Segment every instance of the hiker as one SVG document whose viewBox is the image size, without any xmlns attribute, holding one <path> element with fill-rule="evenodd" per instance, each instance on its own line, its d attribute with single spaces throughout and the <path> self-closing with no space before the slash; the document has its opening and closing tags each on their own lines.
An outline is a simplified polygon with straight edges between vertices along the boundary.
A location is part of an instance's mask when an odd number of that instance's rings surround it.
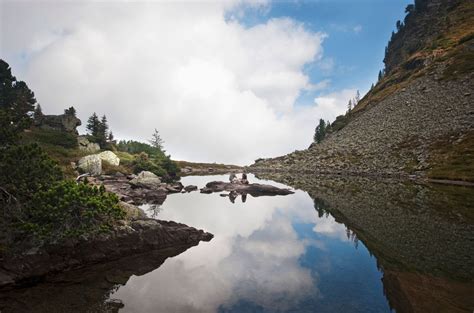
<svg viewBox="0 0 474 313">
<path fill-rule="evenodd" d="M 247 174 L 246 173 L 242 173 L 242 179 L 239 181 L 243 184 L 249 184 L 249 182 L 247 178 Z"/>
</svg>

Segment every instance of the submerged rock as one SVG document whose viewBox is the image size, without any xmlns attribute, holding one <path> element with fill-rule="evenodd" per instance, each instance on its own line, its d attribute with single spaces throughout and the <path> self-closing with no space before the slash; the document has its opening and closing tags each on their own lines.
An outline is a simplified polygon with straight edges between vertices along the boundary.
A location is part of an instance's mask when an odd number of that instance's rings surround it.
<svg viewBox="0 0 474 313">
<path fill-rule="evenodd" d="M 189 185 L 185 187 L 184 186 L 184 190 L 189 193 L 190 192 L 197 190 L 198 190 L 198 187 L 194 185 Z"/>
</svg>

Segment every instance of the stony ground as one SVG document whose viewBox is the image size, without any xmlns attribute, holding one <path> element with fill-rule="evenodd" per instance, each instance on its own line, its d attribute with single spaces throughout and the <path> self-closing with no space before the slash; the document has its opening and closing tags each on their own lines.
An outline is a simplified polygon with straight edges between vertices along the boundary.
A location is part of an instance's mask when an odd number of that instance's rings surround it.
<svg viewBox="0 0 474 313">
<path fill-rule="evenodd" d="M 279 170 L 294 172 L 319 173 L 341 173 L 394 175 L 425 174 L 433 165 L 434 153 L 431 145 L 442 139 L 454 147 L 467 136 L 471 136 L 474 131 L 474 78 L 472 74 L 451 81 L 441 80 L 441 68 L 412 81 L 404 87 L 377 103 L 369 105 L 363 112 L 353 119 L 341 130 L 329 136 L 321 144 L 314 144 L 307 150 L 294 152 L 286 156 L 259 161 L 251 166 L 253 172 Z"/>
</svg>

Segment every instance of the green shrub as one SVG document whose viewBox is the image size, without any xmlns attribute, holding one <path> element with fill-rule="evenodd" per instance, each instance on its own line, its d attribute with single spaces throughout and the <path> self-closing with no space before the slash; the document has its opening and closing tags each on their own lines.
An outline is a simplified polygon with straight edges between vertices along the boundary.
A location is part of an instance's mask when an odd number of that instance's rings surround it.
<svg viewBox="0 0 474 313">
<path fill-rule="evenodd" d="M 118 150 L 123 152 L 127 152 L 131 154 L 139 154 L 143 152 L 150 156 L 164 156 L 164 154 L 162 150 L 158 148 L 154 147 L 150 145 L 149 144 L 131 140 L 125 141 L 126 140 L 122 140 L 118 142 L 117 147 Z"/>
<path fill-rule="evenodd" d="M 107 193 L 104 188 L 93 187 L 69 181 L 62 180 L 63 176 L 59 168 L 38 145 L 27 145 L 25 146 L 11 146 L 3 149 L 0 154 L 0 210 L 0 246 L 7 247 L 21 247 L 23 243 L 31 243 L 39 240 L 43 242 L 53 242 L 66 238 L 75 237 L 87 234 L 92 235 L 100 232 L 109 230 L 115 222 L 125 216 L 122 210 L 118 206 L 118 199 L 116 195 Z"/>
<path fill-rule="evenodd" d="M 122 164 L 117 166 L 109 164 L 108 162 L 104 161 L 102 163 L 102 172 L 107 175 L 112 175 L 118 173 L 118 172 L 124 174 L 131 174 L 131 170 L 127 167 Z"/>
<path fill-rule="evenodd" d="M 174 178 L 177 177 L 177 176 L 180 171 L 180 170 L 176 162 L 172 160 L 171 160 L 169 156 L 167 156 L 161 160 L 160 163 L 161 167 L 165 170 L 167 174 L 170 178 Z"/>
<path fill-rule="evenodd" d="M 23 136 L 30 137 L 27 139 L 31 142 L 48 144 L 52 145 L 59 146 L 70 149 L 76 148 L 78 144 L 77 143 L 77 138 L 74 134 L 63 131 L 56 130 L 52 129 L 47 129 L 33 128 L 30 133 L 27 133 Z"/>
<path fill-rule="evenodd" d="M 55 163 L 37 144 L 23 146 L 13 146 L 3 149 L 0 154 L 0 187 L 4 188 L 9 193 L 15 196 L 19 201 L 23 202 L 29 200 L 34 193 L 40 190 L 44 190 L 48 188 L 54 183 L 62 178 L 62 173 Z"/>
<path fill-rule="evenodd" d="M 149 157 L 144 151 L 137 156 L 135 158 L 132 162 L 132 167 L 135 174 L 139 173 L 142 171 L 149 171 L 157 175 L 162 177 L 166 175 L 166 171 L 158 165 L 152 160 Z"/>
<path fill-rule="evenodd" d="M 62 181 L 55 184 L 47 190 L 38 192 L 34 194 L 30 203 L 24 207 L 24 220 L 18 224 L 20 230 L 37 238 L 50 241 L 56 241 L 64 238 L 77 237 L 83 235 L 91 235 L 110 230 L 117 221 L 125 217 L 125 213 L 118 205 L 119 200 L 115 194 L 107 193 L 103 187 L 93 187 L 83 184 L 77 184 L 73 181 Z"/>
</svg>

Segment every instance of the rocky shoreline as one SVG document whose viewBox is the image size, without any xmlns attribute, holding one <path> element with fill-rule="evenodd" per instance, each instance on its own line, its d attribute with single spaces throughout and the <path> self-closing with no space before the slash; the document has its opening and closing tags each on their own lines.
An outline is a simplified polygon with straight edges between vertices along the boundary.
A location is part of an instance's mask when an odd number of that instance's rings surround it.
<svg viewBox="0 0 474 313">
<path fill-rule="evenodd" d="M 126 218 L 115 226 L 113 231 L 89 237 L 85 237 L 47 246 L 36 246 L 20 252 L 13 252 L 0 256 L 0 289 L 9 289 L 26 285 L 30 285 L 44 280 L 49 275 L 86 267 L 94 264 L 105 263 L 133 255 L 180 246 L 192 247 L 196 245 L 201 241 L 209 241 L 213 238 L 213 234 L 179 223 L 147 218 L 145 212 L 136 206 L 145 203 L 162 204 L 169 193 L 188 192 L 198 190 L 196 186 L 184 186 L 180 183 L 162 183 L 159 177 L 149 172 L 143 172 L 138 175 L 125 176 L 121 174 L 87 177 L 88 183 L 96 185 L 103 185 L 107 191 L 114 193 L 119 197 L 121 207 L 126 213 Z"/>
<path fill-rule="evenodd" d="M 198 187 L 193 185 L 183 186 L 180 182 L 164 183 L 159 177 L 152 173 L 144 171 L 137 175 L 123 175 L 123 174 L 92 176 L 87 177 L 87 183 L 95 185 L 103 185 L 108 192 L 114 193 L 120 198 L 120 205 L 126 213 L 126 218 L 115 226 L 113 231 L 89 237 L 85 236 L 78 239 L 72 239 L 53 245 L 32 247 L 0 256 L 0 289 L 4 290 L 37 283 L 42 281 L 55 274 L 121 259 L 128 256 L 181 246 L 191 247 L 197 245 L 201 241 L 209 241 L 214 237 L 210 233 L 179 223 L 148 218 L 144 212 L 136 205 L 149 204 L 162 204 L 169 193 L 184 193 L 197 191 Z M 200 193 L 230 192 L 227 196 L 234 197 L 238 195 L 244 197 L 248 194 L 254 197 L 293 194 L 291 190 L 268 185 L 258 184 L 231 183 L 214 181 L 201 188 Z M 77 180 L 85 180 L 86 176 L 81 176 Z"/>
</svg>

